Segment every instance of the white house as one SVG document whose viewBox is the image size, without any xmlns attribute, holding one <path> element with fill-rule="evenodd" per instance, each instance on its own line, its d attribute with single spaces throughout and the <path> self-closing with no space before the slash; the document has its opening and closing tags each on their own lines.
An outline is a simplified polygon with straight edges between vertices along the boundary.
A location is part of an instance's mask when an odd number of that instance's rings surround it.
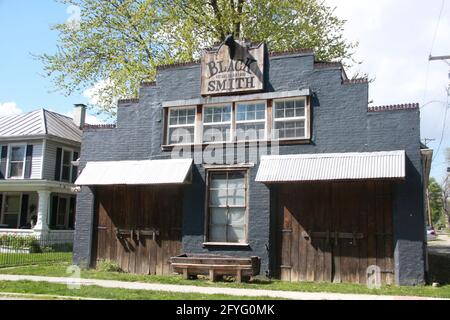
<svg viewBox="0 0 450 320">
<path fill-rule="evenodd" d="M 69 117 L 43 109 L 13 116 L 0 117 L 0 233 L 28 234 L 40 237 L 63 235 L 69 238 L 73 235 L 76 199 L 74 182 L 77 176 L 76 161 L 79 157 L 80 153 L 82 129 L 84 125 L 86 108 L 84 105 L 75 105 L 74 118 Z"/>
</svg>

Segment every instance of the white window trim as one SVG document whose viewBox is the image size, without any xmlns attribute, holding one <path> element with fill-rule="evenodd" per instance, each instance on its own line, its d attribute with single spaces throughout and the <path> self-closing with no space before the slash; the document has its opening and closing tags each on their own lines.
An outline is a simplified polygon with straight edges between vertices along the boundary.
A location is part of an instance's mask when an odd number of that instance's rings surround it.
<svg viewBox="0 0 450 320">
<path fill-rule="evenodd" d="M 310 100 L 308 96 L 301 95 L 282 98 L 270 99 L 240 100 L 239 99 L 235 102 L 213 103 L 205 104 L 201 105 L 201 117 L 197 110 L 198 106 L 190 105 L 167 107 L 165 123 L 165 132 L 166 136 L 162 148 L 178 146 L 209 145 L 229 143 L 245 143 L 263 141 L 288 141 L 309 140 L 311 137 L 310 127 L 311 123 L 310 106 Z M 237 125 L 248 123 L 262 123 L 262 120 L 237 120 L 237 109 L 240 104 L 254 104 L 261 103 L 265 103 L 265 117 L 264 121 L 265 129 L 265 137 L 257 140 L 238 140 L 236 134 Z M 301 117 L 275 118 L 275 103 L 281 101 L 294 101 L 297 100 L 303 100 L 305 103 L 305 115 Z M 274 138 L 275 128 L 275 123 L 282 122 L 296 121 L 297 120 L 303 120 L 305 123 L 305 132 L 303 137 Z M 216 125 L 230 125 L 230 140 L 208 142 L 203 140 L 205 126 L 213 126 Z M 210 107 L 220 107 L 223 106 L 231 106 L 231 114 L 230 121 L 224 122 L 216 122 L 204 123 L 205 114 L 204 109 Z M 170 110 L 182 109 L 184 108 L 188 109 L 193 108 L 196 110 L 195 123 L 188 125 L 170 125 Z M 170 129 L 176 127 L 194 127 L 194 141 L 191 143 L 185 143 L 173 144 L 169 143 L 169 133 Z M 272 112 L 270 118 L 268 109 L 269 101 L 272 100 Z"/>
<path fill-rule="evenodd" d="M 6 197 L 9 196 L 19 196 L 19 211 L 17 215 L 16 227 L 12 229 L 16 229 L 20 227 L 19 225 L 20 221 L 20 217 L 22 209 L 23 194 L 21 193 L 17 193 L 5 192 L 3 193 L 2 194 L 3 198 L 2 198 L 1 217 L 1 219 L 0 224 L 4 224 L 5 207 L 6 203 Z"/>
<path fill-rule="evenodd" d="M 22 179 L 22 181 L 25 177 L 26 156 L 27 148 L 27 144 L 25 143 L 19 143 L 15 144 L 8 144 L 7 159 L 7 166 L 6 171 L 8 179 L 13 179 L 11 180 L 18 179 Z M 20 177 L 11 177 L 10 170 L 11 165 L 12 149 L 14 147 L 24 147 L 24 154 L 23 163 L 22 176 Z"/>
<path fill-rule="evenodd" d="M 248 246 L 249 224 L 249 175 L 248 168 L 244 168 L 240 168 L 226 169 L 211 169 L 207 171 L 207 177 L 206 208 L 205 222 L 204 245 L 212 245 L 235 246 Z M 233 207 L 240 208 L 245 207 L 244 237 L 243 242 L 214 242 L 210 241 L 211 212 L 210 208 L 219 207 L 224 207 L 222 206 L 210 206 L 210 191 L 211 175 L 214 174 L 226 173 L 227 175 L 233 172 L 240 172 L 244 173 L 245 195 L 244 206 L 225 206 L 228 207 Z"/>
<path fill-rule="evenodd" d="M 70 202 L 71 198 L 70 196 L 62 195 L 57 195 L 58 198 L 56 212 L 55 227 L 57 228 L 61 228 L 67 229 L 68 227 L 69 222 Z M 62 198 L 66 199 L 66 206 L 64 214 L 64 224 L 62 225 L 58 224 L 58 217 L 59 213 L 60 199 Z"/>
<path fill-rule="evenodd" d="M 302 97 L 282 98 L 273 100 L 272 111 L 272 139 L 275 140 L 281 141 L 298 140 L 309 139 L 308 129 L 309 127 L 308 119 L 309 117 L 309 108 L 308 101 L 307 97 L 303 96 Z M 281 118 L 276 118 L 276 102 L 285 101 L 295 101 L 297 100 L 304 100 L 305 106 L 304 116 L 295 117 Z M 286 122 L 297 121 L 300 120 L 304 120 L 304 136 L 302 137 L 274 138 L 274 134 L 276 130 L 275 125 L 276 122 Z"/>
<path fill-rule="evenodd" d="M 234 141 L 234 136 L 233 121 L 235 114 L 234 110 L 233 109 L 233 103 L 222 103 L 220 104 L 207 104 L 202 106 L 202 131 L 201 142 L 204 144 L 216 144 L 229 143 Z M 224 125 L 229 125 L 230 129 L 230 139 L 228 140 L 215 141 L 211 142 L 204 141 L 204 128 L 206 127 L 213 126 L 215 125 L 219 126 Z M 229 106 L 230 108 L 230 120 L 226 122 L 212 122 L 206 123 L 204 122 L 205 114 L 204 109 L 205 111 L 205 108 L 213 107 L 211 108 L 218 107 L 222 107 L 225 106 Z"/>
<path fill-rule="evenodd" d="M 197 106 L 183 106 L 181 107 L 168 107 L 167 116 L 166 140 L 167 145 L 173 146 L 177 146 L 190 145 L 195 144 L 196 140 L 197 129 L 197 114 L 196 116 L 197 110 Z M 170 136 L 169 136 L 171 127 L 172 128 L 186 128 L 189 127 L 193 127 L 194 129 L 194 141 L 191 142 L 193 143 L 170 143 Z M 171 125 L 170 122 L 170 112 L 173 110 L 179 110 L 182 109 L 194 109 L 194 122 L 193 124 Z"/>
<path fill-rule="evenodd" d="M 236 111 L 235 113 L 237 118 L 238 111 L 237 113 L 237 110 L 239 105 L 248 104 L 257 104 L 264 103 L 265 116 L 264 119 L 254 120 L 239 120 L 235 119 L 236 128 L 235 129 L 237 134 L 237 125 L 239 124 L 254 123 L 264 123 L 264 136 L 262 139 L 250 140 L 238 140 L 236 134 L 235 140 L 238 142 L 248 142 L 263 141 L 267 140 L 268 136 L 268 121 L 267 100 L 248 100 L 250 101 L 246 101 L 238 102 L 236 104 Z"/>
<path fill-rule="evenodd" d="M 61 153 L 60 172 L 60 181 L 62 182 L 71 183 L 72 181 L 72 172 L 73 164 L 72 166 L 73 156 L 74 150 L 69 148 L 61 147 L 62 151 Z M 69 178 L 66 182 L 66 180 L 63 180 L 63 170 L 64 164 L 63 166 L 64 156 L 64 152 L 66 151 L 70 152 Z"/>
</svg>

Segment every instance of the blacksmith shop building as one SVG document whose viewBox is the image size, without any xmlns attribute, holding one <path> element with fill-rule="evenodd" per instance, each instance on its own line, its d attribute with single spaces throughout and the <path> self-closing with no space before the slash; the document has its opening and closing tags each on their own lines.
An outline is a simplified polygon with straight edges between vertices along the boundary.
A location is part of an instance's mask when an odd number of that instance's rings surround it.
<svg viewBox="0 0 450 320">
<path fill-rule="evenodd" d="M 142 83 L 138 98 L 118 102 L 117 125 L 85 128 L 83 135 L 80 165 L 81 173 L 76 183 L 81 186 L 77 201 L 74 260 L 79 265 L 94 266 L 101 260 L 115 260 L 124 271 L 149 274 L 167 274 L 180 270 L 172 258 L 183 254 L 207 260 L 197 259 L 191 270 L 182 269 L 185 275 L 200 272 L 202 263 L 217 264 L 226 264 L 234 258 L 259 257 L 258 273 L 290 281 L 366 282 L 368 272 L 379 271 L 383 282 L 410 285 L 423 284 L 426 272 L 426 245 L 423 189 L 429 172 L 430 152 L 420 142 L 420 122 L 418 104 L 408 104 L 376 107 L 367 105 L 369 85 L 366 79 L 349 80 L 341 64 L 318 62 L 311 50 L 270 54 L 264 44 L 229 41 L 204 53 L 201 62 L 159 66 L 155 83 Z"/>
</svg>

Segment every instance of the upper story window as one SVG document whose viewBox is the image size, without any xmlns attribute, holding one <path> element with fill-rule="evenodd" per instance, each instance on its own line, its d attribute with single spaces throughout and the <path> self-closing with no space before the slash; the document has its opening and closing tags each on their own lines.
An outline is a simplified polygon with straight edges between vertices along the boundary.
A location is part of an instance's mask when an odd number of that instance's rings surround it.
<svg viewBox="0 0 450 320">
<path fill-rule="evenodd" d="M 236 135 L 237 141 L 257 140 L 261 140 L 266 138 L 266 102 L 250 102 L 248 103 L 237 103 L 236 120 Z"/>
<path fill-rule="evenodd" d="M 72 163 L 72 161 L 76 161 L 78 159 L 79 153 L 70 149 L 62 148 L 57 148 L 56 153 L 55 181 L 61 181 L 70 183 L 74 183 L 77 177 L 77 168 Z"/>
<path fill-rule="evenodd" d="M 61 169 L 61 181 L 69 182 L 70 180 L 71 172 L 72 170 L 71 169 L 72 163 L 71 165 L 72 157 L 72 151 L 68 150 L 63 150 L 62 162 Z"/>
<path fill-rule="evenodd" d="M 291 98 L 245 101 L 240 101 L 229 103 L 204 105 L 185 107 L 170 107 L 166 109 L 165 115 L 166 145 L 223 143 L 271 140 L 302 140 L 310 138 L 310 109 L 307 97 L 301 96 Z"/>
<path fill-rule="evenodd" d="M 14 145 L 10 147 L 9 168 L 9 175 L 8 173 L 9 178 L 23 178 L 24 174 L 25 156 L 26 145 L 14 146 Z"/>
<path fill-rule="evenodd" d="M 290 139 L 294 138 L 297 139 L 306 138 L 307 134 L 306 131 L 306 100 L 303 98 L 297 99 L 275 100 L 274 103 L 274 121 L 272 133 L 273 133 L 273 138 L 277 139 Z"/>
<path fill-rule="evenodd" d="M 222 105 L 220 106 L 205 106 L 203 109 L 203 142 L 226 142 L 231 141 L 232 112 L 232 108 L 231 105 Z"/>
<path fill-rule="evenodd" d="M 173 108 L 169 109 L 168 138 L 169 144 L 190 144 L 194 143 L 195 131 L 195 123 L 196 107 L 184 107 L 182 108 Z"/>
</svg>

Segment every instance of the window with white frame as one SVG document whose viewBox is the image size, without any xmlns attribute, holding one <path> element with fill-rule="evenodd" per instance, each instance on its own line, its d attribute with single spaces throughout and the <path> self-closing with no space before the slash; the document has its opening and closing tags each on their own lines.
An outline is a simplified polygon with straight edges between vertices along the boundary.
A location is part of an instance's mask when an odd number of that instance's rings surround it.
<svg viewBox="0 0 450 320">
<path fill-rule="evenodd" d="M 278 139 L 291 139 L 295 138 L 300 139 L 307 137 L 306 128 L 306 100 L 303 98 L 294 98 L 296 99 L 276 100 L 274 101 L 273 120 L 274 118 L 273 127 L 273 138 Z"/>
<path fill-rule="evenodd" d="M 168 115 L 169 120 L 168 123 L 168 130 L 167 135 L 168 139 L 168 144 L 193 144 L 195 135 L 195 123 L 196 107 L 183 107 L 181 108 L 169 108 Z"/>
<path fill-rule="evenodd" d="M 205 106 L 203 109 L 203 142 L 226 142 L 231 141 L 232 110 L 231 105 L 222 105 L 218 106 Z"/>
<path fill-rule="evenodd" d="M 228 171 L 224 172 L 209 172 L 209 186 L 208 209 L 209 213 L 208 220 L 208 242 L 231 243 L 245 243 L 247 240 L 246 232 L 247 234 L 247 196 L 246 171 Z"/>
<path fill-rule="evenodd" d="M 7 226 L 7 228 L 11 228 L 14 229 L 18 227 L 19 219 L 21 208 L 21 194 L 5 194 L 4 197 L 1 224 Z"/>
<path fill-rule="evenodd" d="M 261 140 L 266 138 L 266 102 L 249 102 L 247 103 L 238 103 L 236 109 L 236 135 L 237 141 L 256 140 Z"/>
<path fill-rule="evenodd" d="M 24 174 L 25 156 L 26 145 L 13 145 L 10 147 L 9 164 L 9 177 L 12 178 L 23 178 Z"/>
</svg>

